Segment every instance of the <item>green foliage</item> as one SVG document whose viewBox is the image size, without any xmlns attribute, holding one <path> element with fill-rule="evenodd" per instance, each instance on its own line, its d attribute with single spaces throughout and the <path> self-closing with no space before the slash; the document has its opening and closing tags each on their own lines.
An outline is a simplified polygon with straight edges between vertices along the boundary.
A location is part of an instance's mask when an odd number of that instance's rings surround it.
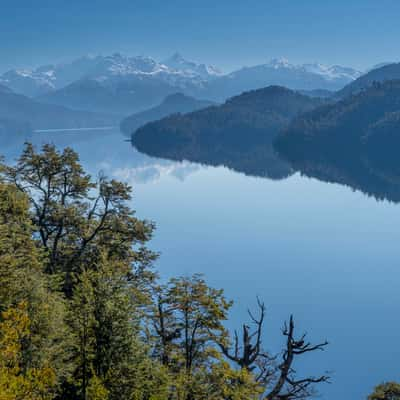
<svg viewBox="0 0 400 400">
<path fill-rule="evenodd" d="M 61 152 L 46 144 L 39 153 L 29 143 L 15 166 L 1 165 L 0 207 L 0 400 L 250 400 L 258 398 L 265 390 L 264 382 L 260 382 L 250 368 L 231 366 L 217 345 L 227 342 L 229 335 L 224 326 L 232 303 L 225 298 L 223 291 L 209 287 L 200 275 L 172 279 L 162 286 L 151 268 L 155 255 L 145 247 L 151 237 L 154 224 L 138 219 L 127 203 L 131 198 L 131 188 L 122 183 L 102 177 L 95 183 L 80 165 L 77 154 L 69 148 Z"/>
<path fill-rule="evenodd" d="M 29 341 L 29 337 L 31 333 L 31 323 L 28 313 L 28 306 L 26 302 L 20 302 L 17 306 L 11 307 L 2 313 L 2 320 L 0 324 L 0 399 L 5 400 L 15 400 L 19 399 L 34 400 L 49 400 L 54 398 L 54 390 L 56 386 L 56 375 L 54 369 L 48 364 L 37 367 L 28 364 L 24 358 L 24 350 L 25 342 Z"/>
<path fill-rule="evenodd" d="M 95 183 L 83 170 L 77 155 L 70 147 L 59 153 L 53 145 L 44 145 L 41 152 L 36 152 L 32 145 L 27 144 L 15 167 L 2 165 L 3 178 L 14 185 L 27 195 L 32 206 L 32 220 L 34 229 L 38 232 L 43 248 L 47 254 L 45 271 L 51 274 L 60 273 L 64 274 L 64 292 L 69 296 L 73 290 L 73 273 L 79 273 L 83 266 L 96 261 L 99 247 L 105 246 L 108 252 L 121 260 L 127 260 L 125 274 L 130 275 L 130 267 L 142 272 L 154 256 L 142 246 L 150 239 L 154 226 L 150 223 L 137 219 L 126 203 L 131 197 L 131 189 L 128 185 L 101 177 Z"/>
<path fill-rule="evenodd" d="M 399 400 L 400 398 L 400 384 L 395 382 L 387 382 L 379 385 L 375 388 L 373 393 L 368 397 L 368 400 Z"/>
<path fill-rule="evenodd" d="M 105 387 L 102 381 L 94 374 L 90 379 L 86 389 L 86 399 L 89 400 L 108 400 L 109 398 L 109 392 Z"/>
</svg>

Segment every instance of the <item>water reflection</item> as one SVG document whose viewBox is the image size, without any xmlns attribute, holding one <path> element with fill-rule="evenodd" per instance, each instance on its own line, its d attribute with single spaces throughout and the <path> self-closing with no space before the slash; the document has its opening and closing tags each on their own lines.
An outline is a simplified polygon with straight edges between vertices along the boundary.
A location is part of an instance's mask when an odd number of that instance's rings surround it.
<svg viewBox="0 0 400 400">
<path fill-rule="evenodd" d="M 271 143 L 236 143 L 203 143 L 199 142 L 180 145 L 175 148 L 170 147 L 166 149 L 158 148 L 155 152 L 139 147 L 139 150 L 150 156 L 160 157 L 171 160 L 180 161 L 186 160 L 211 166 L 223 166 L 246 175 L 267 178 L 274 180 L 279 180 L 284 179 L 292 175 L 294 171 L 288 162 L 278 156 Z"/>
<path fill-rule="evenodd" d="M 316 178 L 322 181 L 330 183 L 337 183 L 361 192 L 378 200 L 387 200 L 396 203 L 400 202 L 400 159 L 394 158 L 383 157 L 381 152 L 373 152 L 362 147 L 357 147 L 353 148 L 349 151 L 345 149 L 336 149 L 314 148 L 310 151 L 305 150 L 300 152 L 288 149 L 280 155 L 290 161 L 294 169 L 301 172 L 304 176 Z"/>
<path fill-rule="evenodd" d="M 31 142 L 38 147 L 49 142 L 61 149 L 69 146 L 77 150 L 84 166 L 91 174 L 96 175 L 101 172 L 108 176 L 126 181 L 133 185 L 154 182 L 165 176 L 171 176 L 182 181 L 189 175 L 198 170 L 200 166 L 187 162 L 176 162 L 152 158 L 140 153 L 131 147 L 122 134 L 116 130 L 93 129 L 84 131 L 78 130 L 38 132 L 28 135 L 21 136 L 12 141 L 2 144 L 0 151 L 8 162 L 13 162 L 20 154 L 25 141 Z"/>
<path fill-rule="evenodd" d="M 400 256 L 398 237 L 400 222 L 399 205 L 376 201 L 362 194 L 399 202 L 398 182 L 400 174 L 395 162 L 386 162 L 370 154 L 361 154 L 357 157 L 324 154 L 290 157 L 290 163 L 280 160 L 271 147 L 250 145 L 219 149 L 214 152 L 183 152 L 173 159 L 188 159 L 183 162 L 150 157 L 135 150 L 120 132 L 87 132 L 81 133 L 52 133 L 35 134 L 31 138 L 34 144 L 53 143 L 59 148 L 70 146 L 78 152 L 85 169 L 95 176 L 102 169 L 106 175 L 129 181 L 134 187 L 133 207 L 141 218 L 154 220 L 158 226 L 150 246 L 162 255 L 155 266 L 163 277 L 203 272 L 212 286 L 224 288 L 228 297 L 236 301 L 229 324 L 236 328 L 246 316 L 248 306 L 252 306 L 256 295 L 262 296 L 268 306 L 268 336 L 265 341 L 273 350 L 280 347 L 280 329 L 283 320 L 292 312 L 299 323 L 299 329 L 308 330 L 313 337 L 332 342 L 326 352 L 297 366 L 299 371 L 312 372 L 334 371 L 333 383 L 322 388 L 323 399 L 363 399 L 377 382 L 397 379 L 400 348 L 392 344 L 397 342 L 400 323 L 396 317 L 400 301 L 398 260 Z M 23 144 L 22 140 L 11 145 L 2 145 L 1 151 L 10 161 L 20 154 Z M 210 166 L 228 165 L 232 170 Z M 295 169 L 316 180 L 300 176 Z M 254 176 L 274 179 L 255 179 L 245 174 Z M 338 183 L 329 186 L 325 182 Z"/>
</svg>

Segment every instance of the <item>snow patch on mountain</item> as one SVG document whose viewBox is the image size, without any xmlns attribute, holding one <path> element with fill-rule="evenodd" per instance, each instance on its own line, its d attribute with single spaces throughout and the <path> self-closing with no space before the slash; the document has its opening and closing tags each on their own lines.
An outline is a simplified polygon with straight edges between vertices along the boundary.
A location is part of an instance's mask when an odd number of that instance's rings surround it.
<svg viewBox="0 0 400 400">
<path fill-rule="evenodd" d="M 8 86 L 17 92 L 32 96 L 36 96 L 65 86 L 77 80 L 87 78 L 102 82 L 112 79 L 139 78 L 153 77 L 166 83 L 175 85 L 179 88 L 184 88 L 190 86 L 202 86 L 207 81 L 222 74 L 219 70 L 215 67 L 186 60 L 177 53 L 162 63 L 150 57 L 142 56 L 125 56 L 119 53 L 106 56 L 88 56 L 77 59 L 68 64 L 64 64 L 43 66 L 35 69 L 12 70 L 0 76 L 0 83 Z"/>
<path fill-rule="evenodd" d="M 223 86 L 226 82 L 238 82 L 234 84 L 235 88 L 227 92 L 228 96 L 237 94 L 241 91 L 261 87 L 268 84 L 278 84 L 297 89 L 318 89 L 322 88 L 335 90 L 354 80 L 360 76 L 361 72 L 354 69 L 337 65 L 330 66 L 320 63 L 294 64 L 285 58 L 273 59 L 267 63 L 250 67 L 242 68 L 226 75 L 214 66 L 187 60 L 181 54 L 176 53 L 162 62 L 148 56 L 126 56 L 119 53 L 104 56 L 100 55 L 95 56 L 91 55 L 75 59 L 69 63 L 53 65 L 45 65 L 35 69 L 24 69 L 12 70 L 0 76 L 0 83 L 19 93 L 34 97 L 43 95 L 65 87 L 75 82 L 89 80 L 97 82 L 104 86 L 119 88 L 127 86 L 126 90 L 131 90 L 135 84 L 166 87 L 166 85 L 193 95 L 203 95 L 199 91 L 215 87 L 215 91 L 221 90 L 220 80 Z M 218 96 L 223 98 L 224 94 Z"/>
<path fill-rule="evenodd" d="M 329 80 L 340 79 L 345 79 L 354 80 L 361 76 L 363 72 L 348 67 L 344 67 L 337 65 L 329 66 L 324 64 L 318 63 L 313 63 L 311 64 L 304 64 L 300 67 L 304 68 L 306 71 L 323 76 L 324 77 Z"/>
<path fill-rule="evenodd" d="M 185 73 L 189 75 L 197 75 L 205 79 L 208 79 L 212 77 L 222 76 L 222 71 L 216 67 L 211 65 L 207 65 L 202 63 L 197 63 L 189 61 L 182 57 L 179 53 L 175 53 L 170 57 L 163 62 L 164 65 L 173 70 Z"/>
</svg>

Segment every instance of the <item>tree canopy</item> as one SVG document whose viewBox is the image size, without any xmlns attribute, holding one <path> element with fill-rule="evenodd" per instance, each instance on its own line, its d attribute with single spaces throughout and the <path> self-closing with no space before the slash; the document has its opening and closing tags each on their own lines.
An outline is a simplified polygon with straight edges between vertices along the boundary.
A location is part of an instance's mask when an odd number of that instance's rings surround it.
<svg viewBox="0 0 400 400">
<path fill-rule="evenodd" d="M 295 359 L 303 354 L 323 349 L 327 343 L 312 345 L 303 335 L 296 339 L 293 317 L 282 331 L 287 343 L 279 359 L 266 351 L 263 343 L 265 310 L 263 303 L 259 300 L 260 316 L 250 315 L 254 330 L 244 323 L 242 339 L 237 333 L 232 334 L 225 328 L 232 302 L 225 297 L 223 290 L 210 287 L 201 275 L 175 277 L 166 282 L 160 279 L 152 265 L 157 256 L 146 246 L 152 235 L 155 224 L 138 218 L 130 206 L 132 188 L 123 183 L 100 176 L 95 180 L 84 171 L 75 152 L 68 148 L 60 151 L 51 145 L 45 145 L 38 151 L 28 143 L 14 166 L 1 164 L 0 175 L 0 377 L 0 398 L 6 400 L 195 400 L 302 399 L 311 396 L 314 385 L 327 381 L 327 376 L 298 378 L 293 366 Z"/>
</svg>

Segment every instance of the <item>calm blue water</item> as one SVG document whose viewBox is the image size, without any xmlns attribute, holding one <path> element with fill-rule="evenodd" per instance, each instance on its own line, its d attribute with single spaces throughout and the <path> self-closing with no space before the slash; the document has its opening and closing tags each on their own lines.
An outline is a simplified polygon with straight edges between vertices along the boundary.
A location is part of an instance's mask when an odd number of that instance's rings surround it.
<svg viewBox="0 0 400 400">
<path fill-rule="evenodd" d="M 120 133 L 111 131 L 74 133 L 36 133 L 31 140 L 35 143 L 53 142 L 60 147 L 70 146 L 80 153 L 83 165 L 94 175 L 101 169 L 109 176 L 129 182 L 134 188 L 133 206 L 140 217 L 156 221 L 157 231 L 150 247 L 162 253 L 157 266 L 163 277 L 203 272 L 211 285 L 225 288 L 227 296 L 235 300 L 229 326 L 238 326 L 246 316 L 247 307 L 255 306 L 255 295 L 262 297 L 267 305 L 268 314 L 264 346 L 275 354 L 282 344 L 280 329 L 284 321 L 293 312 L 300 333 L 308 331 L 310 339 L 317 341 L 329 340 L 330 344 L 326 351 L 306 357 L 297 369 L 315 375 L 328 371 L 332 372 L 332 384 L 319 387 L 322 398 L 330 400 L 364 399 L 375 384 L 385 380 L 399 380 L 400 347 L 398 343 L 400 324 L 398 314 L 400 302 L 399 282 L 400 278 L 399 259 L 400 205 L 377 201 L 346 187 L 303 177 L 297 173 L 285 180 L 277 181 L 245 176 L 222 167 L 207 167 L 186 162 L 180 163 L 151 158 L 136 152 Z M 1 149 L 8 159 L 14 158 L 22 148 L 22 143 Z"/>
</svg>

